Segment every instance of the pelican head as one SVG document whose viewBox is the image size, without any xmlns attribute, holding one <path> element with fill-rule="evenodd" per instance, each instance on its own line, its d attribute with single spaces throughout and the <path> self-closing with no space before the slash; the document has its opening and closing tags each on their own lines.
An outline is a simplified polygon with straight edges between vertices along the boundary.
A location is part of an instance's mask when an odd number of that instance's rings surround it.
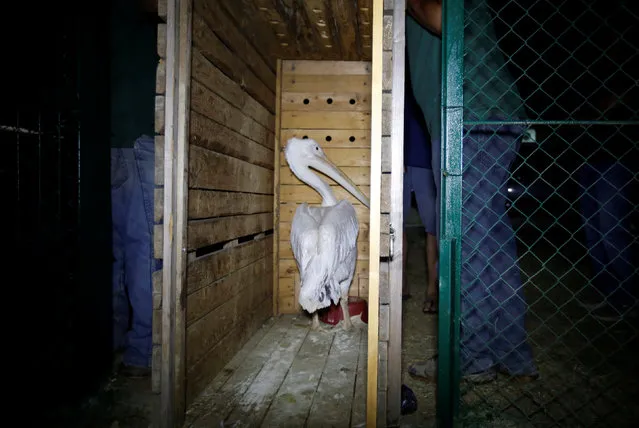
<svg viewBox="0 0 639 428">
<path fill-rule="evenodd" d="M 329 187 L 316 175 L 308 168 L 312 168 L 319 171 L 334 180 L 360 201 L 367 207 L 371 207 L 369 200 L 348 177 L 348 176 L 329 160 L 321 147 L 315 140 L 308 138 L 304 139 L 296 138 L 290 138 L 284 150 L 286 159 L 293 173 L 302 181 L 314 188 L 322 195 L 326 202 L 327 197 L 333 197 Z M 337 201 L 332 201 L 332 205 Z"/>
</svg>

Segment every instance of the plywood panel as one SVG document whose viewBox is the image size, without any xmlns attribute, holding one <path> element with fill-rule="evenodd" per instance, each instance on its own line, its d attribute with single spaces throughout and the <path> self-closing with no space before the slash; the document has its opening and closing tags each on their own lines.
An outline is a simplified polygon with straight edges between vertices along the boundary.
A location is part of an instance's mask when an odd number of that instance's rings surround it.
<svg viewBox="0 0 639 428">
<path fill-rule="evenodd" d="M 329 159 L 344 171 L 358 186 L 365 195 L 370 195 L 370 113 L 371 105 L 370 100 L 371 66 L 370 62 L 353 61 L 349 62 L 331 61 L 282 61 L 281 86 L 280 143 L 283 148 L 291 137 L 312 138 L 320 144 Z M 282 285 L 278 291 L 279 310 L 283 313 L 296 312 L 300 309 L 296 300 L 299 293 L 299 274 L 290 246 L 290 226 L 297 207 L 300 203 L 321 204 L 321 198 L 316 191 L 295 177 L 288 166 L 284 154 L 280 150 L 279 161 L 279 198 L 280 220 L 278 229 L 279 237 L 279 279 Z M 368 287 L 368 249 L 370 210 L 330 178 L 316 172 L 331 188 L 338 200 L 346 199 L 352 203 L 356 211 L 360 227 L 358 238 L 358 267 L 350 289 L 350 295 L 367 297 Z M 339 46 L 340 50 L 353 48 L 347 38 Z M 340 11 L 337 15 L 341 21 L 352 12 Z"/>
<path fill-rule="evenodd" d="M 332 92 L 337 93 L 344 92 L 349 93 L 353 92 L 370 93 L 370 88 L 371 80 L 370 75 L 300 75 L 294 74 L 288 75 L 284 74 L 284 78 L 282 84 L 282 91 L 286 93 L 288 92 L 317 93 L 328 93 Z"/>
<path fill-rule="evenodd" d="M 368 185 L 370 181 L 370 167 L 343 167 L 341 168 L 348 177 L 357 185 Z M 295 176 L 288 167 L 282 167 L 280 170 L 280 183 L 286 185 L 302 185 L 305 184 Z M 333 180 L 331 178 L 318 171 L 316 172 L 321 175 L 323 180 L 329 182 Z"/>
<path fill-rule="evenodd" d="M 288 111 L 333 111 L 337 110 L 362 111 L 370 111 L 370 93 L 359 93 L 355 92 L 351 93 L 313 93 L 291 92 L 282 94 L 282 101 Z"/>
<path fill-rule="evenodd" d="M 370 130 L 366 129 L 348 129 L 340 130 L 323 128 L 321 129 L 282 129 L 280 141 L 283 146 L 289 139 L 294 137 L 299 138 L 307 137 L 320 142 L 324 150 L 331 148 L 370 148 Z M 330 137 L 328 140 L 326 137 Z"/>
<path fill-rule="evenodd" d="M 329 159 L 338 167 L 355 166 L 370 166 L 370 149 L 350 148 L 323 148 L 324 152 Z M 280 162 L 282 166 L 289 167 L 283 152 L 280 152 Z M 317 141 L 320 146 L 323 146 L 322 141 Z"/>
<path fill-rule="evenodd" d="M 366 129 L 370 127 L 370 113 L 367 112 L 355 111 L 282 111 L 282 127 L 287 128 L 321 129 L 325 128 L 340 129 Z"/>
</svg>

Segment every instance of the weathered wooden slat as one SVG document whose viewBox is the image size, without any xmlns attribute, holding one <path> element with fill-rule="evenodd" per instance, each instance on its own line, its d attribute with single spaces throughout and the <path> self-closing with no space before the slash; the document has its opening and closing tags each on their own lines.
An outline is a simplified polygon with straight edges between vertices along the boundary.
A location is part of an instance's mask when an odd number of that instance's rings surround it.
<svg viewBox="0 0 639 428">
<path fill-rule="evenodd" d="M 189 219 L 197 219 L 244 214 L 250 214 L 270 212 L 273 210 L 273 196 L 232 192 L 226 192 L 191 189 L 189 192 Z"/>
<path fill-rule="evenodd" d="M 361 46 L 362 59 L 370 59 L 372 56 L 372 0 L 358 0 L 357 5 L 359 9 L 358 12 L 359 33 Z"/>
<path fill-rule="evenodd" d="M 391 172 L 391 137 L 382 137 L 382 160 L 381 158 L 382 172 L 387 173 Z"/>
<path fill-rule="evenodd" d="M 322 148 L 327 157 L 338 167 L 370 167 L 370 149 L 362 149 L 330 148 Z M 288 167 L 283 151 L 280 156 L 281 167 Z M 318 142 L 322 147 L 322 142 Z"/>
<path fill-rule="evenodd" d="M 274 142 L 274 182 L 273 215 L 273 235 L 274 233 L 272 261 L 273 265 L 273 285 L 274 289 L 273 296 L 273 315 L 279 314 L 278 307 L 278 302 L 277 291 L 279 287 L 279 278 L 277 274 L 277 269 L 279 249 L 279 233 L 280 211 L 279 205 L 280 185 L 280 159 L 278 154 L 281 150 L 280 139 L 281 128 L 280 124 L 281 114 L 281 75 L 282 61 L 278 58 L 277 63 L 276 94 L 276 126 Z"/>
<path fill-rule="evenodd" d="M 186 331 L 187 339 L 187 368 L 199 360 L 202 356 L 231 330 L 234 324 L 248 317 L 247 311 L 255 309 L 257 304 L 269 297 L 272 292 L 270 276 L 266 281 L 263 277 L 254 277 L 251 281 L 235 284 L 234 295 L 215 310 L 210 312 L 187 327 Z M 270 274 L 271 265 L 267 263 L 266 268 Z"/>
<path fill-rule="evenodd" d="M 164 21 L 166 22 L 167 16 L 167 0 L 158 0 L 157 5 L 158 13 L 158 17 L 159 17 Z"/>
<path fill-rule="evenodd" d="M 166 37 L 167 33 L 167 24 L 162 23 L 158 24 L 157 35 L 157 52 L 158 56 L 162 59 L 166 59 L 166 45 L 167 41 Z"/>
<path fill-rule="evenodd" d="M 341 129 L 370 129 L 370 112 L 332 111 L 284 111 L 282 114 L 282 128 L 289 128 L 324 129 L 324 128 Z"/>
<path fill-rule="evenodd" d="M 227 418 L 228 421 L 241 421 L 242 426 L 250 427 L 263 426 L 261 422 L 281 384 L 284 380 L 301 346 L 308 334 L 308 328 L 292 327 L 289 332 L 280 342 L 277 351 L 272 352 L 260 371 L 248 388 L 249 392 L 242 397 L 237 405 Z M 274 425 L 278 426 L 289 426 L 287 425 Z"/>
<path fill-rule="evenodd" d="M 268 359 L 279 347 L 279 342 L 286 336 L 293 317 L 268 318 L 247 341 L 221 370 L 217 370 L 215 377 L 211 383 L 206 386 L 203 392 L 190 409 L 185 422 L 185 426 L 196 428 L 218 427 L 224 425 L 224 421 L 232 410 L 247 391 L 251 383 L 261 370 L 264 364 Z M 204 360 L 214 357 L 211 351 Z M 202 368 L 206 371 L 207 367 L 202 364 Z"/>
<path fill-rule="evenodd" d="M 325 60 L 319 61 L 295 60 L 285 61 L 283 69 L 284 75 L 337 75 L 341 76 L 348 75 L 371 75 L 371 61 L 327 61 Z"/>
<path fill-rule="evenodd" d="M 351 411 L 353 406 L 352 395 L 355 387 L 359 350 L 361 330 L 350 332 L 338 331 L 335 335 L 316 393 L 323 399 L 313 401 L 313 404 L 308 415 L 307 426 L 321 426 L 344 427 L 350 426 Z M 350 392 L 349 396 L 344 396 L 345 391 Z M 351 287 L 352 290 L 358 287 Z"/>
<path fill-rule="evenodd" d="M 358 38 L 357 33 L 358 29 L 356 24 L 357 22 L 356 11 L 354 7 L 355 2 L 347 2 L 338 0 L 334 2 L 333 10 L 334 24 L 338 29 L 342 55 L 342 59 L 353 60 L 361 58 L 361 44 L 358 43 Z"/>
<path fill-rule="evenodd" d="M 246 115 L 250 117 L 271 131 L 274 131 L 275 123 L 275 119 L 274 115 L 252 97 L 237 83 L 226 75 L 212 63 L 202 55 L 200 51 L 195 49 L 193 53 L 192 62 L 192 77 L 196 80 L 212 91 L 218 94 L 228 102 L 239 109 Z"/>
<path fill-rule="evenodd" d="M 282 82 L 282 91 L 286 93 L 298 92 L 307 93 L 347 92 L 370 93 L 371 83 L 371 75 L 304 75 L 290 74 L 283 76 Z"/>
<path fill-rule="evenodd" d="M 357 185 L 370 185 L 370 167 L 342 167 L 341 170 Z M 299 185 L 305 184 L 297 178 L 288 167 L 280 167 L 280 185 L 290 185 L 292 184 Z M 325 182 L 334 182 L 331 178 L 319 172 L 314 170 Z"/>
<path fill-rule="evenodd" d="M 164 95 L 157 95 L 155 98 L 155 107 L 154 126 L 154 130 L 156 134 L 164 134 L 165 122 L 165 99 Z"/>
<path fill-rule="evenodd" d="M 285 146 L 288 140 L 292 138 L 302 138 L 305 136 L 315 140 L 320 143 L 325 150 L 329 148 L 370 148 L 370 130 L 366 129 L 365 130 L 351 129 L 342 130 L 330 129 L 282 129 L 280 141 L 282 146 Z M 330 141 L 325 140 L 330 136 Z"/>
<path fill-rule="evenodd" d="M 274 92 L 264 83 L 230 50 L 224 44 L 209 27 L 199 13 L 193 13 L 193 44 L 205 57 L 219 68 L 226 74 L 246 88 L 246 91 L 271 112 L 274 112 L 274 105 L 275 99 Z"/>
<path fill-rule="evenodd" d="M 187 310 L 186 319 L 187 327 L 210 312 L 214 311 L 221 305 L 225 303 L 241 292 L 243 288 L 243 284 L 250 284 L 256 278 L 262 278 L 266 273 L 268 268 L 267 265 L 271 263 L 271 258 L 266 255 L 259 260 L 232 273 L 211 284 L 205 286 L 192 293 L 187 295 Z"/>
<path fill-rule="evenodd" d="M 156 68 L 156 94 L 164 94 L 166 85 L 166 63 L 164 59 L 160 59 Z"/>
<path fill-rule="evenodd" d="M 195 332 L 187 330 L 187 355 L 191 356 L 196 349 L 199 360 L 187 360 L 187 385 L 186 390 L 187 402 L 191 403 L 216 374 L 223 369 L 225 365 L 260 326 L 266 320 L 271 316 L 271 308 L 267 303 L 271 298 L 269 293 L 271 285 L 270 281 L 264 281 L 259 284 L 262 289 L 255 290 L 250 286 L 251 296 L 240 295 L 235 297 L 233 302 L 226 303 L 236 312 L 244 312 L 244 316 L 240 318 L 234 318 L 232 314 L 228 315 L 229 309 L 224 308 L 227 325 L 223 328 L 213 319 L 213 327 L 205 326 Z M 237 304 L 237 309 L 231 305 Z M 195 345 L 200 341 L 201 345 Z M 222 334 L 221 330 L 225 330 Z"/>
<path fill-rule="evenodd" d="M 301 2 L 304 7 L 306 16 L 313 31 L 314 38 L 313 43 L 318 48 L 319 54 L 323 60 L 337 59 L 341 57 L 338 35 L 333 32 L 333 27 L 329 23 L 332 17 L 329 3 L 323 0 L 306 0 Z"/>
<path fill-rule="evenodd" d="M 267 297 L 263 302 L 256 304 L 254 310 L 249 313 L 247 317 L 235 323 L 232 330 L 227 333 L 219 342 L 204 355 L 201 360 L 189 367 L 187 372 L 186 395 L 187 403 L 192 403 L 195 399 L 211 381 L 224 367 L 227 363 L 242 347 L 260 327 L 271 315 L 271 311 L 266 303 L 270 297 Z"/>
<path fill-rule="evenodd" d="M 310 93 L 292 92 L 292 93 L 282 93 L 282 111 L 370 111 L 370 93 L 357 93 L 353 92 L 349 93 Z"/>
<path fill-rule="evenodd" d="M 194 111 L 191 113 L 190 127 L 191 125 L 190 142 L 193 145 L 202 147 L 209 150 L 230 156 L 260 166 L 273 170 L 274 160 L 274 153 L 272 149 L 268 147 L 268 144 L 273 145 L 274 139 L 268 139 L 258 143 L 237 133 L 222 125 Z"/>
<path fill-rule="evenodd" d="M 156 187 L 154 190 L 154 223 L 157 224 L 162 222 L 163 216 L 163 205 L 164 191 L 163 187 Z"/>
<path fill-rule="evenodd" d="M 225 249 L 206 256 L 198 258 L 190 262 L 187 267 L 187 294 L 195 291 L 229 274 L 253 263 L 272 251 L 273 238 L 269 235 L 267 238 L 247 242 L 238 246 Z"/>
<path fill-rule="evenodd" d="M 214 244 L 231 240 L 236 238 L 266 231 L 272 229 L 273 223 L 273 212 L 265 213 L 216 218 L 203 220 L 197 220 L 189 221 L 188 226 L 188 237 L 187 250 L 191 251 Z"/>
<path fill-rule="evenodd" d="M 253 0 L 246 2 L 254 4 L 255 10 L 252 18 L 258 18 L 265 30 L 270 29 L 271 34 L 275 37 L 277 47 L 280 53 L 279 58 L 285 58 L 294 57 L 299 54 L 298 43 L 296 37 L 296 32 L 291 32 L 287 26 L 286 22 L 275 9 L 272 0 Z M 250 8 L 240 12 L 246 15 Z"/>
<path fill-rule="evenodd" d="M 389 213 L 391 208 L 390 205 L 390 194 L 391 178 L 391 174 L 382 174 L 381 181 L 381 213 Z M 389 233 L 385 230 L 381 229 L 381 233 Z"/>
<path fill-rule="evenodd" d="M 276 59 L 287 57 L 287 50 L 283 49 L 276 37 L 268 22 L 264 20 L 262 15 L 255 5 L 253 0 L 218 0 L 218 4 L 222 7 L 229 16 L 234 24 L 250 41 L 266 60 L 270 67 L 274 67 L 276 63 Z"/>
<path fill-rule="evenodd" d="M 190 148 L 189 177 L 189 187 L 193 188 L 269 194 L 273 194 L 273 171 L 235 158 L 208 150 L 192 144 Z"/>
<path fill-rule="evenodd" d="M 327 366 L 327 360 L 330 355 L 331 345 L 338 341 L 337 336 L 346 336 L 344 332 L 336 334 L 335 338 L 330 335 L 323 335 L 307 337 L 294 360 L 284 380 L 272 400 L 261 426 L 268 427 L 305 427 L 326 426 L 345 427 L 349 426 L 347 418 L 347 424 L 326 425 L 310 419 L 313 414 L 312 409 L 318 401 L 323 401 L 329 399 L 325 394 L 320 394 L 322 382 L 326 382 L 325 375 L 327 371 L 331 373 Z M 337 376 L 344 376 L 344 372 L 339 372 L 340 367 L 350 367 L 347 361 L 333 364 L 336 376 L 333 381 L 337 380 Z M 359 331 L 351 332 L 350 336 L 358 336 Z M 340 348 L 342 354 L 346 354 L 344 348 Z M 339 397 L 339 393 L 333 392 L 333 394 Z M 347 413 L 346 418 L 351 417 Z M 296 398 L 292 401 L 290 397 Z"/>
<path fill-rule="evenodd" d="M 275 77 L 273 65 L 269 67 L 258 51 L 248 42 L 246 35 L 241 32 L 232 22 L 229 18 L 224 9 L 219 7 L 218 3 L 212 3 L 207 0 L 193 0 L 194 8 L 195 13 L 200 14 L 204 20 L 226 46 L 230 47 L 235 54 L 240 58 L 271 91 L 275 92 Z"/>
<path fill-rule="evenodd" d="M 191 88 L 191 109 L 235 131 L 244 136 L 271 149 L 274 136 L 273 132 L 269 130 L 248 116 L 199 82 L 193 80 Z"/>
</svg>

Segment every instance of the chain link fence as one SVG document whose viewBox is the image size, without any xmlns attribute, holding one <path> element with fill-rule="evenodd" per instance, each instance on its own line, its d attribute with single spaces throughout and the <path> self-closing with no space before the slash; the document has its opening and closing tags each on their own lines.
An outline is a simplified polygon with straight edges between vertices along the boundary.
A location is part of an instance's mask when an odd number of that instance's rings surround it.
<svg viewBox="0 0 639 428">
<path fill-rule="evenodd" d="M 444 57 L 449 59 L 443 82 L 445 160 L 461 153 L 461 187 L 454 187 L 455 174 L 444 175 L 443 236 L 459 237 L 451 265 L 451 304 L 457 314 L 444 344 L 451 346 L 450 371 L 453 395 L 440 386 L 439 400 L 452 395 L 452 408 L 464 426 L 567 426 L 634 426 L 639 417 L 637 402 L 639 366 L 633 349 L 638 342 L 637 289 L 639 276 L 637 258 L 639 134 L 637 6 L 628 0 L 595 1 L 451 0 L 444 4 Z M 456 96 L 463 95 L 463 122 L 456 117 Z M 461 220 L 445 208 L 461 205 Z M 463 50 L 455 51 L 462 39 Z"/>
</svg>

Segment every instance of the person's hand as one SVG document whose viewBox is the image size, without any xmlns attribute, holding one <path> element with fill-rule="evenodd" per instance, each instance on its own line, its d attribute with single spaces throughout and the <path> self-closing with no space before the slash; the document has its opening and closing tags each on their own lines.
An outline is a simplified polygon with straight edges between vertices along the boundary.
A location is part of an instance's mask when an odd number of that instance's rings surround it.
<svg viewBox="0 0 639 428">
<path fill-rule="evenodd" d="M 442 5 L 441 0 L 408 0 L 407 7 L 409 14 L 422 26 L 433 33 L 441 37 L 442 17 Z"/>
</svg>

